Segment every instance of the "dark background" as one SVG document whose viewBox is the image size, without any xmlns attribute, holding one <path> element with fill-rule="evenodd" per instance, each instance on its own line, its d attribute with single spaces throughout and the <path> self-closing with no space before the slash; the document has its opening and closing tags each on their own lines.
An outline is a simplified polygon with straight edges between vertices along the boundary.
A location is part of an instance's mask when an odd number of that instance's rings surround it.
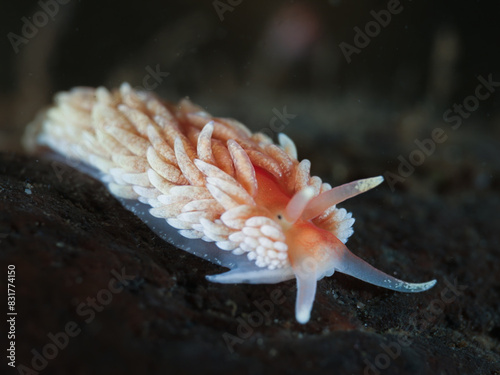
<svg viewBox="0 0 500 375">
<path fill-rule="evenodd" d="M 339 46 L 342 42 L 354 45 L 355 27 L 362 29 L 374 18 L 370 13 L 387 9 L 389 2 L 305 1 L 290 2 L 272 1 L 234 2 L 188 1 L 150 1 L 140 2 L 72 1 L 60 5 L 52 18 L 24 43 L 17 44 L 18 54 L 7 35 L 22 35 L 23 17 L 29 19 L 43 8 L 37 3 L 9 2 L 2 6 L 2 36 L 0 70 L 0 150 L 20 150 L 19 138 L 25 126 L 40 108 L 50 103 L 55 92 L 77 86 L 105 86 L 112 88 L 127 80 L 134 86 L 141 86 L 150 66 L 170 75 L 154 86 L 157 93 L 173 102 L 186 95 L 216 115 L 238 118 L 255 131 L 266 129 L 274 116 L 273 109 L 298 115 L 282 129 L 297 141 L 301 156 L 313 159 L 313 171 L 322 175 L 333 173 L 340 180 L 348 177 L 344 164 L 345 149 L 369 169 L 358 173 L 381 173 L 380 168 L 394 172 L 398 166 L 398 154 L 407 157 L 415 148 L 414 139 L 425 139 L 435 127 L 443 127 L 449 137 L 416 172 L 419 177 L 429 177 L 428 169 L 434 166 L 450 179 L 464 173 L 464 167 L 481 185 L 495 183 L 495 177 L 499 132 L 499 100 L 496 92 L 482 102 L 458 131 L 450 131 L 450 124 L 443 121 L 443 112 L 475 92 L 479 76 L 500 80 L 499 26 L 495 19 L 499 6 L 493 2 L 478 1 L 448 2 L 402 1 L 397 9 L 402 8 L 358 54 L 352 54 L 348 63 Z M 308 150 L 318 142 L 324 144 L 332 170 L 323 170 Z M 452 171 L 442 169 L 441 160 L 451 161 Z M 368 165 L 374 158 L 378 162 L 375 170 Z M 400 188 L 412 187 L 405 181 Z"/>
<path fill-rule="evenodd" d="M 74 314 L 74 301 L 96 293 L 109 279 L 110 269 L 126 264 L 142 274 L 146 287 L 128 288 L 73 345 L 49 365 L 48 373 L 144 373 L 190 373 L 189 366 L 234 373 L 243 367 L 251 374 L 272 368 L 293 373 L 359 373 L 380 351 L 380 342 L 390 343 L 402 334 L 410 334 L 415 343 L 383 373 L 393 374 L 497 374 L 500 349 L 500 262 L 498 224 L 500 177 L 500 93 L 497 88 L 455 131 L 442 117 L 446 111 L 475 93 L 479 76 L 500 82 L 500 7 L 495 1 L 401 1 L 402 12 L 391 15 L 391 21 L 348 63 L 339 46 L 342 42 L 354 45 L 355 27 L 363 29 L 374 18 L 369 12 L 387 9 L 388 1 L 133 1 L 69 1 L 24 44 L 19 44 L 17 54 L 9 38 L 10 32 L 22 37 L 23 17 L 30 19 L 44 8 L 37 2 L 2 2 L 0 16 L 0 146 L 4 179 L 1 206 L 4 262 L 16 260 L 31 275 L 22 298 L 34 320 L 19 327 L 25 338 L 18 355 L 29 364 L 29 349 L 45 345 L 47 331 L 60 329 Z M 300 326 L 293 319 L 294 283 L 283 284 L 289 301 L 233 355 L 220 339 L 223 332 L 237 333 L 236 318 L 255 311 L 252 301 L 267 297 L 272 287 L 236 286 L 221 288 L 205 282 L 204 274 L 220 272 L 220 268 L 188 256 L 189 262 L 176 253 L 162 242 L 144 228 L 134 235 L 138 221 L 124 210 L 109 216 L 104 209 L 120 210 L 111 197 L 88 198 L 96 187 L 70 169 L 64 181 L 54 179 L 50 165 L 15 156 L 23 152 L 20 141 L 24 128 L 41 108 L 51 103 L 54 93 L 76 86 L 118 86 L 123 80 L 140 87 L 150 68 L 169 73 L 154 89 L 159 95 L 174 102 L 186 96 L 215 115 L 236 118 L 253 130 L 276 135 L 269 127 L 277 111 L 297 115 L 280 128 L 296 142 L 300 158 L 310 158 L 313 172 L 334 185 L 364 177 L 392 173 L 401 177 L 398 167 L 418 148 L 415 141 L 428 139 L 437 127 L 448 136 L 409 175 L 345 205 L 356 216 L 355 233 L 348 244 L 353 251 L 385 271 L 394 270 L 412 281 L 438 278 L 438 286 L 426 295 L 400 296 L 337 275 L 321 283 L 311 325 Z M 52 272 L 52 256 L 77 274 L 92 269 L 95 259 L 84 252 L 74 259 L 52 245 L 55 241 L 72 242 L 74 226 L 53 222 L 54 232 L 22 230 L 44 220 L 46 212 L 78 218 L 90 213 L 74 211 L 82 198 L 93 215 L 89 219 L 111 229 L 119 220 L 125 229 L 101 239 L 100 226 L 91 226 L 103 251 L 98 260 L 100 276 L 77 292 L 61 281 L 72 278 L 69 272 Z M 450 306 L 429 329 L 407 330 L 408 316 L 438 298 L 446 277 L 468 286 L 467 296 Z M 25 187 L 38 181 L 48 187 L 44 194 L 63 194 L 26 205 Z M 170 308 L 160 296 L 156 301 L 149 293 L 164 282 L 175 287 Z M 138 264 L 128 265 L 136 251 L 156 266 L 143 272 Z M 226 301 L 227 294 L 236 302 L 236 316 Z M 226 4 L 230 8 L 219 15 L 215 5 Z M 30 260 L 32 255 L 46 268 L 37 269 Z M 341 297 L 332 301 L 330 290 L 336 290 Z M 140 325 L 151 324 L 151 330 L 141 332 Z M 131 365 L 134 352 L 141 363 Z M 86 242 L 84 249 L 98 245 Z M 40 288 L 30 293 L 32 283 Z"/>
</svg>

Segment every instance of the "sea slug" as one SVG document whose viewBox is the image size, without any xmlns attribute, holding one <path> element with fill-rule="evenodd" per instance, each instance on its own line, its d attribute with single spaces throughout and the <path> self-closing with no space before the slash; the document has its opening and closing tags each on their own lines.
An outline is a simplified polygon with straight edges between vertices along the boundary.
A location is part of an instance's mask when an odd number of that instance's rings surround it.
<svg viewBox="0 0 500 375">
<path fill-rule="evenodd" d="M 188 100 L 182 100 L 176 105 L 164 102 L 152 93 L 133 90 L 127 83 L 119 89 L 111 92 L 104 88 L 77 88 L 56 95 L 54 106 L 42 112 L 26 131 L 23 143 L 30 149 L 46 146 L 69 160 L 78 160 L 80 169 L 101 179 L 122 203 L 141 218 L 164 239 L 189 252 L 231 269 L 225 273 L 207 276 L 209 281 L 221 283 L 276 283 L 293 278 L 297 280 L 296 318 L 301 324 L 309 321 L 316 290 L 317 281 L 338 271 L 378 286 L 401 292 L 422 292 L 435 285 L 435 280 L 423 283 L 408 283 L 381 272 L 350 252 L 344 244 L 352 233 L 353 216 L 335 205 L 378 185 L 384 180 L 381 176 L 356 181 L 333 188 L 318 177 L 310 175 L 310 162 L 305 159 L 298 162 L 296 146 L 285 134 L 278 134 L 279 145 L 262 133 L 251 133 L 247 127 L 232 119 L 214 117 Z"/>
</svg>

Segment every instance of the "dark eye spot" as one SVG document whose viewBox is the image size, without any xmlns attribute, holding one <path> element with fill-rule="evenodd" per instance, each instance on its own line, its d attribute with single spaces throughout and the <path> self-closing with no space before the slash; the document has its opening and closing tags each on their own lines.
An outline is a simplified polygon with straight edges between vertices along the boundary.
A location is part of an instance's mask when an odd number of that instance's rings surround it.
<svg viewBox="0 0 500 375">
<path fill-rule="evenodd" d="M 282 219 L 282 215 L 278 214 L 277 217 L 280 221 Z"/>
</svg>

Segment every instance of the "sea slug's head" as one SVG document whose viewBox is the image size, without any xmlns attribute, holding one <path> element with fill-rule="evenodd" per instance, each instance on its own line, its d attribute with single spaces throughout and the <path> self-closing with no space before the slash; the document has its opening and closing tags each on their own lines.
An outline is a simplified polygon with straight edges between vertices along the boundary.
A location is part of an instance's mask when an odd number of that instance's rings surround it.
<svg viewBox="0 0 500 375">
<path fill-rule="evenodd" d="M 326 276 L 331 276 L 342 261 L 342 257 L 345 247 L 333 234 L 316 226 L 308 221 L 299 219 L 284 230 L 288 247 L 288 257 L 297 281 L 297 290 L 296 317 L 299 322 L 306 323 L 309 319 L 311 310 L 315 295 L 317 281 Z"/>
<path fill-rule="evenodd" d="M 393 290 L 407 292 L 419 292 L 429 289 L 435 284 L 434 280 L 426 283 L 414 284 L 399 280 L 376 269 L 350 252 L 341 240 L 333 233 L 316 225 L 313 219 L 323 214 L 326 210 L 343 201 L 375 187 L 384 180 L 381 176 L 356 181 L 327 190 L 315 196 L 313 187 L 307 187 L 297 192 L 291 197 L 281 191 L 267 175 L 257 172 L 257 178 L 259 182 L 259 192 L 257 200 L 268 209 L 275 221 L 279 223 L 282 229 L 287 247 L 288 260 L 297 282 L 296 318 L 301 324 L 309 321 L 316 290 L 317 281 L 326 276 L 330 276 L 336 271 L 348 274 L 369 283 Z"/>
<path fill-rule="evenodd" d="M 288 250 L 288 260 L 296 277 L 298 290 L 296 315 L 299 322 L 304 323 L 308 321 L 316 289 L 316 281 L 326 276 L 331 276 L 342 263 L 343 255 L 346 249 L 343 243 L 332 233 L 315 225 L 312 220 L 334 205 L 344 200 L 376 186 L 383 181 L 382 176 L 353 182 L 327 191 L 316 196 L 312 187 L 307 187 L 290 196 L 284 193 L 269 175 L 257 170 L 257 178 L 259 185 L 259 191 L 256 201 L 268 209 L 275 221 L 279 223 L 285 236 L 285 240 Z"/>
</svg>

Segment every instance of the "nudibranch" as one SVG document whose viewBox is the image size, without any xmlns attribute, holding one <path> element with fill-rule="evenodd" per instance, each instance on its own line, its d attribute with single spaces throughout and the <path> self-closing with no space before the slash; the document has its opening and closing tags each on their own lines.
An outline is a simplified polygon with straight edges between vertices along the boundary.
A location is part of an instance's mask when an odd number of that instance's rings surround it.
<svg viewBox="0 0 500 375">
<path fill-rule="evenodd" d="M 81 169 L 101 179 L 118 199 L 163 238 L 184 250 L 230 269 L 225 273 L 207 276 L 208 280 L 219 283 L 275 283 L 297 278 L 296 320 L 302 324 L 309 321 L 316 290 L 317 281 L 338 271 L 375 285 L 399 292 L 422 292 L 434 286 L 436 282 L 410 283 L 395 278 L 376 269 L 349 251 L 345 244 L 353 232 L 354 219 L 345 209 L 336 207 L 339 203 L 375 187 L 384 180 L 381 176 L 356 181 L 333 188 L 318 177 L 310 175 L 310 160 L 298 161 L 296 146 L 285 134 L 278 134 L 278 145 L 262 133 L 251 133 L 247 127 L 233 119 L 214 117 L 186 99 L 175 105 L 163 101 L 151 92 L 137 91 L 126 84 L 111 92 L 102 87 L 96 89 L 79 87 L 56 95 L 55 105 L 42 112 L 26 131 L 24 141 L 28 149 L 43 146 L 48 147 L 69 160 L 77 160 Z"/>
</svg>

